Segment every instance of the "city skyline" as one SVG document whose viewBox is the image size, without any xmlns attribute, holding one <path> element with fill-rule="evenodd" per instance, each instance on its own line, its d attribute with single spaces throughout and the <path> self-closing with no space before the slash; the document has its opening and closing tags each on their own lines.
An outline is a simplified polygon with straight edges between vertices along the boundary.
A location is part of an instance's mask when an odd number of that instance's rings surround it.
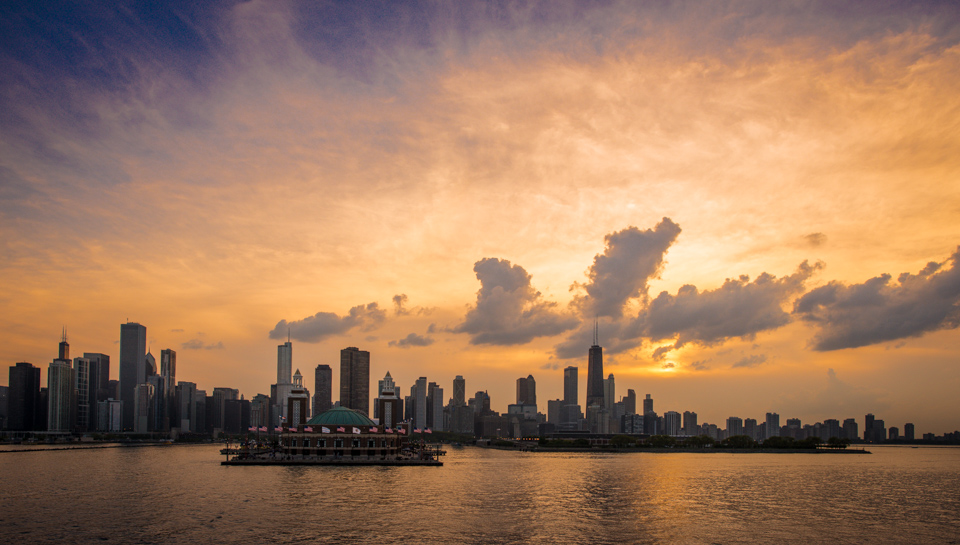
<svg viewBox="0 0 960 545">
<path fill-rule="evenodd" d="M 579 398 L 589 381 L 585 356 L 595 333 L 604 349 L 604 376 L 615 374 L 617 388 L 671 402 L 663 410 L 694 411 L 706 422 L 776 413 L 812 421 L 875 414 L 939 434 L 956 429 L 960 303 L 960 113 L 960 6 L 949 4 L 814 3 L 804 10 L 749 1 L 703 6 L 559 3 L 349 6 L 254 2 L 156 10 L 5 5 L 0 8 L 0 94 L 5 114 L 0 137 L 0 282 L 5 286 L 0 321 L 0 364 L 31 362 L 46 381 L 53 340 L 65 325 L 77 353 L 104 353 L 114 361 L 112 375 L 133 396 L 116 324 L 148 325 L 145 338 L 131 330 L 128 346 L 175 350 L 178 380 L 265 394 L 278 372 L 275 346 L 288 338 L 298 346 L 292 366 L 309 376 L 317 365 L 330 365 L 339 385 L 339 351 L 352 346 L 371 352 L 369 378 L 391 373 L 403 393 L 423 375 L 451 391 L 456 374 L 489 391 L 497 411 L 513 400 L 517 378 L 534 375 L 541 400 L 562 398 L 564 367 L 580 366 Z"/>
</svg>

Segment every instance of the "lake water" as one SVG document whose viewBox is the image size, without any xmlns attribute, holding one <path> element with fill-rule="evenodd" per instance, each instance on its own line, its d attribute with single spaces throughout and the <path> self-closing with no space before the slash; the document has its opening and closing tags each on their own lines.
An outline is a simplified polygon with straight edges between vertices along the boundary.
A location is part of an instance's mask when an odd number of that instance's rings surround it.
<svg viewBox="0 0 960 545">
<path fill-rule="evenodd" d="M 352 542 L 464 543 L 960 543 L 960 448 L 873 447 L 872 455 L 631 453 L 627 454 L 556 454 L 522 453 L 474 448 L 448 448 L 444 467 L 220 467 L 219 446 L 207 445 L 0 454 L 0 526 L 5 543 L 329 543 Z"/>
</svg>

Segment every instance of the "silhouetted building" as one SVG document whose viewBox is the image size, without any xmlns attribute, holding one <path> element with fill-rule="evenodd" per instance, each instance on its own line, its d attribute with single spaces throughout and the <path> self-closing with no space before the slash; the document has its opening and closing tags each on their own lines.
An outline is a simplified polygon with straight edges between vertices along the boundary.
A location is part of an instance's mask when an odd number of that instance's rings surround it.
<svg viewBox="0 0 960 545">
<path fill-rule="evenodd" d="M 315 370 L 315 389 L 313 399 L 313 415 L 318 415 L 332 408 L 332 370 L 330 366 L 325 364 L 318 364 Z"/>
<path fill-rule="evenodd" d="M 182 433 L 200 433 L 204 431 L 197 428 L 195 397 L 197 390 L 195 383 L 181 381 L 176 385 L 175 402 L 177 406 L 177 421 L 173 427 L 179 428 Z"/>
<path fill-rule="evenodd" d="M 155 388 L 153 384 L 148 383 L 138 384 L 134 391 L 132 408 L 133 420 L 133 431 L 137 433 L 146 433 L 150 431 L 150 418 L 153 413 L 151 406 L 155 395 Z"/>
<path fill-rule="evenodd" d="M 908 441 L 915 441 L 915 427 L 913 423 L 906 423 L 904 426 L 904 433 L 903 438 Z"/>
<path fill-rule="evenodd" d="M 385 428 L 394 429 L 403 418 L 399 393 L 399 388 L 395 384 L 388 370 L 383 380 L 379 381 L 379 394 L 375 402 L 375 411 L 380 424 Z"/>
<path fill-rule="evenodd" d="M 698 416 L 696 412 L 688 411 L 683 412 L 683 429 L 685 435 L 695 436 L 700 435 L 700 427 L 698 423 Z"/>
<path fill-rule="evenodd" d="M 628 389 L 627 394 L 623 400 L 624 402 L 624 406 L 625 414 L 637 414 L 637 397 L 636 392 L 632 389 Z"/>
<path fill-rule="evenodd" d="M 654 401 L 650 394 L 646 394 L 645 398 L 643 401 L 643 413 L 645 414 L 649 412 L 654 412 Z"/>
<path fill-rule="evenodd" d="M 415 428 L 422 429 L 427 428 L 427 401 L 428 385 L 426 377 L 420 377 L 415 383 L 411 390 L 412 414 L 412 421 Z"/>
<path fill-rule="evenodd" d="M 89 431 L 98 430 L 100 420 L 99 413 L 99 403 L 110 399 L 119 400 L 118 393 L 111 391 L 110 382 L 110 359 L 108 355 L 100 353 L 84 353 L 82 357 L 88 361 L 88 392 L 87 403 L 89 407 Z"/>
<path fill-rule="evenodd" d="M 355 347 L 349 347 L 341 351 L 340 386 L 340 405 L 361 412 L 364 416 L 369 415 L 369 383 L 370 355 L 368 351 L 362 351 Z"/>
<path fill-rule="evenodd" d="M 730 417 L 727 419 L 726 428 L 728 437 L 743 435 L 743 422 L 741 418 L 737 417 Z"/>
<path fill-rule="evenodd" d="M 48 413 L 47 430 L 53 432 L 70 432 L 74 430 L 75 415 L 74 410 L 76 402 L 76 390 L 74 372 L 70 360 L 58 358 L 52 361 L 48 368 Z"/>
<path fill-rule="evenodd" d="M 516 404 L 529 405 L 536 406 L 536 384 L 534 376 L 530 375 L 525 378 L 518 378 L 516 382 Z"/>
<path fill-rule="evenodd" d="M 123 426 L 124 430 L 133 430 L 135 426 L 135 415 L 137 411 L 135 404 L 135 391 L 138 386 L 145 383 L 147 375 L 146 362 L 146 328 L 140 324 L 129 322 L 121 325 L 119 370 L 121 411 Z"/>
<path fill-rule="evenodd" d="M 157 404 L 162 412 L 158 419 L 158 431 L 168 432 L 173 427 L 178 427 L 176 414 L 177 410 L 176 399 L 176 352 L 171 349 L 165 349 L 161 351 L 161 370 L 160 375 L 161 379 L 160 384 L 163 391 L 159 393 L 161 401 Z"/>
<path fill-rule="evenodd" d="M 664 427 L 663 434 L 673 436 L 679 436 L 681 433 L 681 413 L 674 411 L 667 411 L 663 417 Z"/>
<path fill-rule="evenodd" d="M 39 418 L 41 369 L 27 362 L 19 362 L 9 368 L 8 397 L 8 414 L 7 429 L 14 431 L 31 431 L 39 429 Z M 42 427 L 46 428 L 46 421 Z"/>
<path fill-rule="evenodd" d="M 858 441 L 860 438 L 858 428 L 858 424 L 854 418 L 849 418 L 844 420 L 843 425 L 841 431 L 842 437 L 851 441 Z"/>
<path fill-rule="evenodd" d="M 298 369 L 293 376 L 293 386 L 288 397 L 287 417 L 286 424 L 291 427 L 296 427 L 306 423 L 309 419 L 310 397 L 310 393 L 303 385 L 301 372 Z"/>
<path fill-rule="evenodd" d="M 465 385 L 465 379 L 458 374 L 453 381 L 453 396 L 452 401 L 454 407 L 462 407 L 466 406 Z"/>
<path fill-rule="evenodd" d="M 766 413 L 766 417 L 765 421 L 766 425 L 766 438 L 775 437 L 780 435 L 779 413 Z"/>
<path fill-rule="evenodd" d="M 596 335 L 595 336 L 594 345 L 590 347 L 588 354 L 588 367 L 586 403 L 589 412 L 591 404 L 602 408 L 604 404 L 604 386 L 603 365 L 602 348 L 597 344 Z"/>
<path fill-rule="evenodd" d="M 759 432 L 756 419 L 748 418 L 744 420 L 743 434 L 747 436 L 756 441 L 759 437 Z"/>
</svg>

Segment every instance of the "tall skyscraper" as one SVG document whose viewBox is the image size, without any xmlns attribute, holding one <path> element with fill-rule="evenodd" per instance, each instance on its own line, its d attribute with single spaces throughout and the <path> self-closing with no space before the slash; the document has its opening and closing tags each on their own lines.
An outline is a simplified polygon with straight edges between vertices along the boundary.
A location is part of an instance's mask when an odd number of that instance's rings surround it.
<svg viewBox="0 0 960 545">
<path fill-rule="evenodd" d="M 632 389 L 627 389 L 627 395 L 624 399 L 625 409 L 625 414 L 629 415 L 637 413 L 637 399 L 636 392 Z"/>
<path fill-rule="evenodd" d="M 427 391 L 428 385 L 426 377 L 419 377 L 412 390 L 411 395 L 413 403 L 413 422 L 415 428 L 424 429 L 427 425 Z"/>
<path fill-rule="evenodd" d="M 663 433 L 667 435 L 674 436 L 680 435 L 681 429 L 681 416 L 679 412 L 673 411 L 667 411 L 663 417 L 663 426 L 664 428 Z"/>
<path fill-rule="evenodd" d="M 196 423 L 194 402 L 194 398 L 197 390 L 195 383 L 181 381 L 176 385 L 177 422 L 173 426 L 179 428 L 182 433 L 189 433 L 198 431 L 195 428 Z"/>
<path fill-rule="evenodd" d="M 370 355 L 368 351 L 362 351 L 355 347 L 349 347 L 341 351 L 340 386 L 340 405 L 349 408 L 359 411 L 365 415 L 369 415 L 369 379 Z"/>
<path fill-rule="evenodd" d="M 110 390 L 110 360 L 109 356 L 101 353 L 84 353 L 82 357 L 89 361 L 89 391 L 90 419 L 91 430 L 98 430 L 100 421 L 99 414 L 100 403 L 111 398 L 116 400 L 117 396 Z"/>
<path fill-rule="evenodd" d="M 534 377 L 531 375 L 525 378 L 518 378 L 516 384 L 516 404 L 531 405 L 536 405 L 536 383 Z"/>
<path fill-rule="evenodd" d="M 906 423 L 904 426 L 904 433 L 903 438 L 908 441 L 915 441 L 915 427 L 913 423 Z"/>
<path fill-rule="evenodd" d="M 602 348 L 598 343 L 598 338 L 597 327 L 595 324 L 594 345 L 590 347 L 588 354 L 588 368 L 586 400 L 586 404 L 588 408 L 593 405 L 597 405 L 603 408 L 604 402 L 603 367 Z"/>
<path fill-rule="evenodd" d="M 19 362 L 9 368 L 8 415 L 7 429 L 14 431 L 32 431 L 45 427 L 45 421 L 41 427 L 38 420 L 39 414 L 41 369 L 27 362 Z"/>
<path fill-rule="evenodd" d="M 161 405 L 163 413 L 160 418 L 161 428 L 162 431 L 169 431 L 171 427 L 178 427 L 179 423 L 176 414 L 178 408 L 176 402 L 176 352 L 171 349 L 163 349 L 161 353 L 160 375 L 162 388 L 163 388 Z"/>
<path fill-rule="evenodd" d="M 612 373 L 603 381 L 604 391 L 604 399 L 603 408 L 608 411 L 611 411 L 616 400 L 615 383 L 615 378 Z"/>
<path fill-rule="evenodd" d="M 569 366 L 564 369 L 563 390 L 564 394 L 563 401 L 565 405 L 576 405 L 578 402 L 578 367 L 574 366 Z"/>
<path fill-rule="evenodd" d="M 443 412 L 443 408 L 444 396 L 443 389 L 435 383 L 430 382 L 428 386 L 427 404 L 428 410 L 427 426 L 434 431 L 444 431 Z"/>
<path fill-rule="evenodd" d="M 453 382 L 453 407 L 461 407 L 466 406 L 465 387 L 465 380 L 461 375 L 457 375 Z"/>
<path fill-rule="evenodd" d="M 48 368 L 48 412 L 47 430 L 53 432 L 72 432 L 75 424 L 76 386 L 75 374 L 69 358 L 69 347 L 64 330 L 61 342 L 59 344 L 59 357 L 51 362 Z"/>
<path fill-rule="evenodd" d="M 654 412 L 654 401 L 650 394 L 646 394 L 645 398 L 643 401 L 643 413 L 645 414 L 649 412 Z"/>
<path fill-rule="evenodd" d="M 146 382 L 146 328 L 140 324 L 129 322 L 121 325 L 120 350 L 120 392 L 122 425 L 124 430 L 133 430 L 136 412 L 134 396 L 136 387 Z"/>
<path fill-rule="evenodd" d="M 95 414 L 96 410 L 95 390 L 91 396 L 91 391 L 96 389 L 91 384 L 91 361 L 84 357 L 76 357 L 73 362 L 76 396 L 76 430 L 82 432 L 93 431 L 96 426 Z"/>
<path fill-rule="evenodd" d="M 283 344 L 278 346 L 277 373 L 277 384 L 291 384 L 292 370 L 292 344 L 289 340 Z"/>
<path fill-rule="evenodd" d="M 313 398 L 313 415 L 315 416 L 324 412 L 332 408 L 332 370 L 330 366 L 325 364 L 318 364 L 315 370 L 315 392 Z"/>
</svg>

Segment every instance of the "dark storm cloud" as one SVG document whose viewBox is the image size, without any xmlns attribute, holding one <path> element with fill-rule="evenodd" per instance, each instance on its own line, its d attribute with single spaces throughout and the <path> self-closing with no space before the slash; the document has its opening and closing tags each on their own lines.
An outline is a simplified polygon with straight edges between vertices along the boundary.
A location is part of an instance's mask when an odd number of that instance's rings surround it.
<svg viewBox="0 0 960 545">
<path fill-rule="evenodd" d="M 609 234 L 605 238 L 606 247 L 603 254 L 595 256 L 594 261 L 588 272 L 589 282 L 582 286 L 588 295 L 577 298 L 576 303 L 584 317 L 620 317 L 628 300 L 647 295 L 649 279 L 656 277 L 662 267 L 664 254 L 681 232 L 679 225 L 665 217 L 655 228 L 642 231 L 635 227 L 630 227 L 621 231 Z"/>
<path fill-rule="evenodd" d="M 435 342 L 433 338 L 423 336 L 413 333 L 411 333 L 402 339 L 391 341 L 387 344 L 390 346 L 404 348 L 429 346 Z"/>
<path fill-rule="evenodd" d="M 848 286 L 838 282 L 833 282 L 811 291 L 796 301 L 793 313 L 820 329 L 813 339 L 813 348 L 819 352 L 864 346 L 911 337 L 917 337 L 932 331 L 957 328 L 960 323 L 960 246 L 944 264 L 931 262 L 917 274 L 902 273 L 895 284 L 891 283 L 891 275 L 884 274 L 861 283 Z"/>
<path fill-rule="evenodd" d="M 509 261 L 495 258 L 485 258 L 475 263 L 474 270 L 482 288 L 478 291 L 476 306 L 468 311 L 463 323 L 453 328 L 452 332 L 469 334 L 471 344 L 514 345 L 527 343 L 537 337 L 555 335 L 576 327 L 578 320 L 572 316 L 556 311 L 556 303 L 544 301 L 531 284 L 531 277 L 520 265 L 511 265 Z"/>
<path fill-rule="evenodd" d="M 290 339 L 302 342 L 317 343 L 330 336 L 345 333 L 351 329 L 358 328 L 362 331 L 368 331 L 376 327 L 386 319 L 386 311 L 379 308 L 378 303 L 374 302 L 366 305 L 359 305 L 350 309 L 348 315 L 342 317 L 330 312 L 319 312 L 303 319 L 294 321 L 280 320 L 275 327 L 269 334 L 270 339 L 283 340 L 287 338 L 289 332 Z"/>
<path fill-rule="evenodd" d="M 764 272 L 751 283 L 746 275 L 736 279 L 728 279 L 720 288 L 701 292 L 693 285 L 682 286 L 674 296 L 662 291 L 638 317 L 639 332 L 655 341 L 676 338 L 675 349 L 692 342 L 707 345 L 717 344 L 734 337 L 749 338 L 759 332 L 776 329 L 790 322 L 790 315 L 781 308 L 793 296 L 803 291 L 805 281 L 816 271 L 822 268 L 821 262 L 814 265 L 803 262 L 795 274 L 778 279 Z"/>
</svg>

